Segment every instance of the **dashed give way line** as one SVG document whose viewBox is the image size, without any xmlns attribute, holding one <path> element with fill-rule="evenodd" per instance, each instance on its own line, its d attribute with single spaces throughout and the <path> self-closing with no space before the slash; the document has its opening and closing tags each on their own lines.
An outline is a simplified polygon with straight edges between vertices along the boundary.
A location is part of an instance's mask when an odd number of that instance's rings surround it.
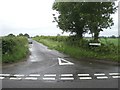
<svg viewBox="0 0 120 90">
<path fill-rule="evenodd" d="M 120 77 L 120 73 L 107 73 L 109 74 L 101 73 L 97 73 L 93 74 L 83 73 L 75 74 L 75 75 L 71 73 L 65 73 L 61 74 L 57 75 L 59 74 L 46 74 L 42 75 L 38 74 L 31 74 L 27 75 L 21 74 L 12 74 L 14 75 L 10 74 L 0 74 L 0 80 L 5 80 L 3 79 L 7 80 L 5 79 L 14 80 L 43 80 L 47 81 L 52 80 L 50 81 L 59 80 L 64 81 L 67 80 L 65 81 L 69 80 L 67 81 L 74 80 L 78 80 L 76 79 L 81 80 L 90 80 L 94 79 L 101 80 L 106 80 L 111 78 L 114 79 L 119 79 Z"/>
<path fill-rule="evenodd" d="M 0 77 L 0 79 L 4 79 L 6 77 Z"/>
</svg>

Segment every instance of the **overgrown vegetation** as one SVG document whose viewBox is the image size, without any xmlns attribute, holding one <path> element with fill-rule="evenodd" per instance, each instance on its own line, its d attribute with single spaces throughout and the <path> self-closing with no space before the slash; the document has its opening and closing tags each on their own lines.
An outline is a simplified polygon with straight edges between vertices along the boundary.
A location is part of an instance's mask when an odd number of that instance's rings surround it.
<svg viewBox="0 0 120 90">
<path fill-rule="evenodd" d="M 28 53 L 28 41 L 26 37 L 18 36 L 4 36 L 6 37 L 2 37 L 2 62 L 5 63 L 9 63 L 18 61 L 24 58 L 25 58 Z"/>
<path fill-rule="evenodd" d="M 43 43 L 43 44 L 48 46 L 49 48 L 58 50 L 59 51 L 69 55 L 72 57 L 79 59 L 82 58 L 87 58 L 102 59 L 115 61 L 119 61 L 118 58 L 119 57 L 120 57 L 119 55 L 118 57 L 118 48 L 120 51 L 120 47 L 117 46 L 119 45 L 113 43 L 113 41 L 111 41 L 110 43 L 110 38 L 105 39 L 106 41 L 106 43 L 102 37 L 100 41 L 102 45 L 98 47 L 91 47 L 89 46 L 89 42 L 90 42 L 92 41 L 85 38 L 83 39 L 79 39 L 75 36 L 70 37 L 64 36 L 38 36 L 40 37 L 36 36 L 38 37 L 34 37 L 34 40 L 39 41 L 37 42 Z M 116 41 L 117 43 L 117 38 Z M 109 42 L 107 42 L 108 40 Z"/>
</svg>

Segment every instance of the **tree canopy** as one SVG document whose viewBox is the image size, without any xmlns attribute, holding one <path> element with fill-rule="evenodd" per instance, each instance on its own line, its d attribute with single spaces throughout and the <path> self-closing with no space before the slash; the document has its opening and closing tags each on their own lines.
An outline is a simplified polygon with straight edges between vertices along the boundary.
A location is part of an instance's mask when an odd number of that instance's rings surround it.
<svg viewBox="0 0 120 90">
<path fill-rule="evenodd" d="M 28 38 L 30 37 L 29 34 L 25 33 L 24 36 Z"/>
<path fill-rule="evenodd" d="M 13 37 L 15 37 L 15 35 L 11 33 L 12 34 L 8 34 L 8 36 Z"/>
<path fill-rule="evenodd" d="M 28 38 L 30 37 L 29 34 L 25 33 L 25 34 L 20 33 L 18 36 L 24 36 Z"/>
<path fill-rule="evenodd" d="M 113 25 L 114 25 L 112 17 L 110 15 L 115 13 L 115 12 L 117 8 L 115 5 L 115 2 L 54 2 L 53 6 L 53 10 L 55 10 L 59 13 L 57 17 L 56 14 L 53 14 L 55 22 L 57 22 L 59 28 L 66 32 L 69 32 L 74 33 L 81 38 L 82 38 L 83 33 L 87 33 L 89 30 L 92 35 L 93 33 L 94 39 L 94 40 L 98 41 L 98 37 L 101 30 L 102 32 L 104 28 L 107 28 L 112 26 Z"/>
</svg>

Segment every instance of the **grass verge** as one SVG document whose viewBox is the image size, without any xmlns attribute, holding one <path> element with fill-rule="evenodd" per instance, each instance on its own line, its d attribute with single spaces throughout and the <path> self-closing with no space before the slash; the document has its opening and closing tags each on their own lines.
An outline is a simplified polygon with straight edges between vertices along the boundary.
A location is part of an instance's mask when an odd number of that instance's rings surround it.
<svg viewBox="0 0 120 90">
<path fill-rule="evenodd" d="M 71 56 L 71 57 L 79 59 L 81 58 L 98 59 L 114 61 L 117 62 L 115 61 L 120 61 L 118 58 L 118 56 L 119 55 L 115 54 L 110 53 L 112 54 L 99 53 L 98 51 L 98 53 L 91 50 L 90 50 L 83 48 L 69 45 L 61 41 L 62 42 L 55 41 L 48 38 L 37 38 L 39 37 L 33 39 L 41 43 L 42 43 L 47 46 L 51 49 L 55 49 L 61 52 Z"/>
</svg>

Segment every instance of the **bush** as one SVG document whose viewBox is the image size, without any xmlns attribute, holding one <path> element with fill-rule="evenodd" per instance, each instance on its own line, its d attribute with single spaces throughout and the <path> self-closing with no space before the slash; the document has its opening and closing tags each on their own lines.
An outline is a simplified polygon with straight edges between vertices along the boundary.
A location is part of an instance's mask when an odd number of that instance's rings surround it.
<svg viewBox="0 0 120 90">
<path fill-rule="evenodd" d="M 14 48 L 16 44 L 14 40 L 14 38 L 10 38 L 6 37 L 2 39 L 2 53 L 4 54 L 13 53 L 13 48 Z"/>
<path fill-rule="evenodd" d="M 27 55 L 28 51 L 28 42 L 27 38 L 23 37 L 14 37 L 6 36 L 8 37 L 3 37 L 2 40 L 2 62 L 6 63 L 13 62 L 14 62 L 23 58 Z"/>
<path fill-rule="evenodd" d="M 101 46 L 95 47 L 90 47 L 89 49 L 98 53 L 103 54 L 118 54 L 118 50 L 117 46 L 116 46 L 112 43 L 106 44 L 108 45 L 101 43 Z"/>
</svg>

